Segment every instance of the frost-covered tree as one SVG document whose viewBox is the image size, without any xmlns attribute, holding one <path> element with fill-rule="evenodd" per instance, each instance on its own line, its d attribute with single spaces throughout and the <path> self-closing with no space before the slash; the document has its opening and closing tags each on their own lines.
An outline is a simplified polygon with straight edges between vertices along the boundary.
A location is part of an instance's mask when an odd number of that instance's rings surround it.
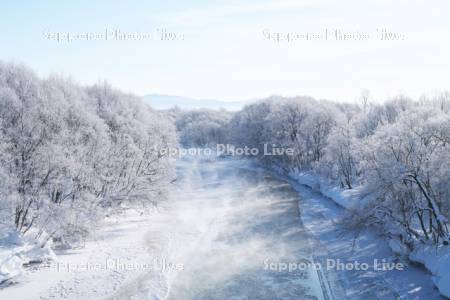
<svg viewBox="0 0 450 300">
<path fill-rule="evenodd" d="M 265 120 L 267 116 L 271 113 L 272 107 L 280 97 L 271 97 L 271 98 L 247 105 L 240 111 L 234 114 L 230 122 L 231 139 L 233 143 L 239 146 L 246 146 L 258 149 L 262 152 L 264 143 L 268 143 L 265 141 L 264 132 L 268 124 Z"/>
<path fill-rule="evenodd" d="M 341 187 L 345 187 L 349 189 L 352 189 L 358 174 L 358 159 L 358 142 L 355 129 L 351 119 L 343 118 L 338 123 L 331 131 L 328 137 L 326 146 L 324 151 L 324 155 L 321 160 L 320 165 L 325 168 L 325 172 L 333 179 L 338 181 Z"/>
<path fill-rule="evenodd" d="M 262 160 L 268 163 L 281 163 L 292 168 L 299 168 L 310 167 L 314 163 L 319 161 L 323 154 L 327 138 L 335 121 L 335 116 L 339 111 L 334 107 L 329 107 L 328 103 L 317 101 L 309 97 L 300 97 L 290 98 L 272 97 L 263 101 L 246 106 L 243 110 L 235 114 L 231 122 L 232 133 L 233 139 L 237 144 L 259 149 L 259 153 L 264 153 L 264 144 L 268 150 L 272 148 L 292 149 L 293 155 L 261 156 Z"/>
<path fill-rule="evenodd" d="M 160 153 L 168 153 L 162 150 L 176 146 L 176 138 L 173 125 L 165 121 L 161 113 L 152 110 L 136 97 L 122 93 L 113 89 L 106 83 L 88 88 L 88 93 L 95 103 L 97 113 L 107 126 L 110 143 L 110 147 L 105 151 L 106 163 L 103 184 L 99 192 L 105 201 L 121 201 L 125 199 L 147 196 L 151 196 L 151 192 L 159 191 L 159 185 L 165 185 L 169 158 Z"/>
<path fill-rule="evenodd" d="M 179 131 L 180 141 L 182 145 L 187 147 L 212 146 L 219 144 L 226 144 L 229 140 L 229 129 L 228 125 L 232 114 L 223 109 L 219 110 L 200 109 L 200 110 L 185 111 L 177 110 L 179 111 L 174 110 L 171 112 L 175 114 L 177 130 Z"/>
<path fill-rule="evenodd" d="M 175 127 L 171 122 L 144 104 L 136 97 L 119 92 L 104 84 L 87 88 L 79 86 L 66 79 L 55 77 L 42 80 L 24 66 L 0 63 L 0 176 L 2 180 L 0 187 L 0 203 L 4 223 L 13 226 L 19 233 L 26 233 L 32 228 L 37 238 L 43 234 L 49 238 L 78 237 L 86 235 L 91 225 L 97 220 L 105 206 L 115 206 L 126 200 L 155 201 L 161 196 L 171 178 L 172 171 L 171 160 L 162 150 L 176 145 Z"/>
<path fill-rule="evenodd" d="M 372 202 L 371 216 L 383 220 L 389 219 L 399 224 L 395 231 L 400 232 L 402 240 L 411 242 L 415 240 L 437 243 L 442 242 L 447 244 L 449 240 L 447 225 L 448 208 L 450 173 L 449 169 L 450 157 L 450 145 L 448 141 L 450 134 L 450 116 L 438 110 L 422 106 L 402 113 L 399 117 L 397 122 L 380 127 L 368 141 L 365 148 L 364 163 L 364 175 L 368 192 L 376 196 L 376 201 Z"/>
</svg>

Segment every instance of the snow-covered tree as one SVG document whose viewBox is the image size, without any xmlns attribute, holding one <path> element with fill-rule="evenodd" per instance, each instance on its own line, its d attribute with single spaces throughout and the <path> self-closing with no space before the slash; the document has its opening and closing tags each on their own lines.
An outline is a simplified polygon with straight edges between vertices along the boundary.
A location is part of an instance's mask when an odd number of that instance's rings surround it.
<svg viewBox="0 0 450 300">
<path fill-rule="evenodd" d="M 449 169 L 450 155 L 449 132 L 450 122 L 450 116 L 438 110 L 421 106 L 400 114 L 397 122 L 380 127 L 366 143 L 364 159 L 364 175 L 368 192 L 377 196 L 372 208 L 371 216 L 382 219 L 389 219 L 398 223 L 397 231 L 406 232 L 408 236 L 401 235 L 403 240 L 415 239 L 422 242 L 449 243 L 447 224 L 448 208 L 450 173 Z"/>
<path fill-rule="evenodd" d="M 351 119 L 342 118 L 335 127 L 331 130 L 327 140 L 327 145 L 324 150 L 324 155 L 321 161 L 320 165 L 326 169 L 327 175 L 333 179 L 338 181 L 341 187 L 345 187 L 349 189 L 352 189 L 358 174 L 358 159 L 358 142 L 355 129 Z"/>
<path fill-rule="evenodd" d="M 180 139 L 180 143 L 184 146 L 190 147 L 193 146 L 212 146 L 218 144 L 226 144 L 229 140 L 229 129 L 228 125 L 231 117 L 231 113 L 224 110 L 219 110 L 199 109 L 201 110 L 185 111 L 171 111 L 175 114 L 177 130 L 179 131 Z"/>
<path fill-rule="evenodd" d="M 70 236 L 74 238 L 86 235 L 91 225 L 98 219 L 104 206 L 115 206 L 126 200 L 155 201 L 164 193 L 173 171 L 171 160 L 163 150 L 176 145 L 175 127 L 169 120 L 147 106 L 135 96 L 124 94 L 104 84 L 87 88 L 78 86 L 69 80 L 53 76 L 43 81 L 24 66 L 0 63 L 0 176 L 7 179 L 0 184 L 0 203 L 5 222 L 23 234 L 34 228 L 37 239 L 44 233 L 48 238 Z"/>
</svg>

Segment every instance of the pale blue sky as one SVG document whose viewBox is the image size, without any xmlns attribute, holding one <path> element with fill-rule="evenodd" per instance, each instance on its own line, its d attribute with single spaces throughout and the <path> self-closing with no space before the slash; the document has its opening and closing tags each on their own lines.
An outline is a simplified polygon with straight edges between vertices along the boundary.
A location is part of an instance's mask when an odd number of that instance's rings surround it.
<svg viewBox="0 0 450 300">
<path fill-rule="evenodd" d="M 416 97 L 425 92 L 449 88 L 450 68 L 450 1 L 386 1 L 332 0 L 190 1 L 172 1 L 61 1 L 3 1 L 0 5 L 0 60 L 23 62 L 43 76 L 53 73 L 64 74 L 85 85 L 105 79 L 123 90 L 141 95 L 155 93 L 227 100 L 238 100 L 279 94 L 288 96 L 305 95 L 342 101 L 355 101 L 362 88 L 370 88 L 373 99 L 378 100 L 401 93 Z M 274 32 L 322 32 L 326 29 L 338 28 L 348 32 L 360 31 L 374 33 L 381 27 L 406 35 L 402 41 L 381 41 L 374 39 L 367 41 L 300 41 L 293 43 L 268 41 L 264 38 L 263 30 Z M 58 42 L 44 38 L 46 32 L 94 33 L 117 29 L 123 32 L 155 33 L 158 27 L 183 35 L 185 39 L 177 41 L 146 40 L 142 41 L 86 41 Z"/>
</svg>

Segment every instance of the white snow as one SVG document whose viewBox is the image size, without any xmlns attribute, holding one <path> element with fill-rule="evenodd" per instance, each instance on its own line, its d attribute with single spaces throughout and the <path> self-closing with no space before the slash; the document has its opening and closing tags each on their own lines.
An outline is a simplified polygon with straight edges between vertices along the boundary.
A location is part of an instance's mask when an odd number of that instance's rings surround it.
<svg viewBox="0 0 450 300">
<path fill-rule="evenodd" d="M 20 236 L 16 231 L 12 230 L 7 232 L 4 236 L 0 238 L 0 283 L 6 285 L 15 283 L 21 280 L 25 273 L 24 266 L 37 263 L 41 263 L 55 259 L 55 255 L 51 249 L 51 243 L 47 243 L 44 247 L 41 247 L 42 240 L 45 236 L 37 240 L 33 239 L 32 236 L 35 232 L 30 230 L 24 236 Z"/>
<path fill-rule="evenodd" d="M 352 243 L 350 239 L 343 238 L 343 242 L 339 240 L 340 233 L 334 232 L 339 230 L 339 221 L 345 209 L 351 209 L 366 199 L 360 197 L 358 188 L 350 190 L 340 188 L 314 174 L 306 172 L 290 172 L 289 177 L 293 179 L 292 184 L 301 183 L 297 186 L 301 195 L 307 198 L 299 202 L 303 212 L 302 219 L 306 225 L 316 237 L 338 254 L 343 255 L 345 247 L 345 242 Z M 450 247 L 439 247 L 424 246 L 416 248 L 409 256 L 410 260 L 424 265 L 429 272 L 434 275 L 430 280 L 430 276 L 420 269 L 410 265 L 406 271 L 399 274 L 392 272 L 386 275 L 390 287 L 401 296 L 407 297 L 412 296 L 421 298 L 434 299 L 439 298 L 430 283 L 434 283 L 442 295 L 450 298 Z M 395 239 L 384 239 L 367 228 L 361 230 L 356 241 L 356 248 L 359 244 L 359 255 L 367 259 L 371 257 L 384 256 L 394 258 L 396 254 L 403 254 L 407 253 L 405 246 Z M 304 186 L 311 188 L 310 192 Z M 405 290 L 407 282 L 409 286 Z M 333 206 L 331 203 L 338 204 Z"/>
<path fill-rule="evenodd" d="M 450 299 L 450 246 L 443 246 L 439 248 L 423 245 L 425 246 L 417 247 L 411 254 L 410 252 L 409 258 L 413 261 L 418 262 L 422 264 L 434 275 L 433 280 L 435 284 L 438 288 L 441 294 Z"/>
<path fill-rule="evenodd" d="M 320 191 L 320 193 L 336 202 L 340 206 L 347 209 L 350 209 L 357 206 L 361 200 L 358 189 L 342 189 L 338 187 L 324 179 L 314 174 L 306 172 L 290 172 L 290 177 L 295 179 L 296 181 L 300 183 L 308 186 L 315 190 Z"/>
<path fill-rule="evenodd" d="M 158 217 L 165 214 L 157 211 L 142 213 L 132 209 L 127 209 L 122 212 L 124 213 L 107 218 L 102 222 L 101 226 L 86 243 L 84 248 L 57 251 L 57 257 L 48 263 L 26 268 L 24 276 L 20 282 L 0 290 L 0 299 L 34 299 L 38 298 L 47 299 L 51 298 L 80 299 L 96 299 L 112 295 L 117 289 L 128 281 L 132 281 L 142 274 L 153 273 L 152 283 L 153 293 L 167 293 L 167 282 L 162 265 L 165 250 L 158 245 L 164 245 L 163 241 L 166 237 L 158 228 L 154 228 L 158 223 Z M 149 237 L 151 232 L 160 232 L 159 235 L 153 235 Z M 158 247 L 153 247 L 155 240 Z M 160 261 L 161 267 L 155 264 Z M 5 263 L 5 268 L 9 267 Z"/>
</svg>

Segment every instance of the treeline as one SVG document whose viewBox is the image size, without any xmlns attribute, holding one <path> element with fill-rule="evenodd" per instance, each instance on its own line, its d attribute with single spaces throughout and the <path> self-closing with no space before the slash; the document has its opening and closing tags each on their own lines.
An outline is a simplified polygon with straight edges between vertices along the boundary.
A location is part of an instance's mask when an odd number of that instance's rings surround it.
<svg viewBox="0 0 450 300">
<path fill-rule="evenodd" d="M 258 148 L 258 159 L 263 165 L 280 167 L 289 172 L 310 172 L 346 189 L 354 189 L 362 202 L 352 210 L 352 215 L 345 220 L 354 226 L 369 225 L 378 227 L 385 234 L 398 240 L 409 249 L 413 249 L 416 243 L 435 244 L 449 244 L 448 220 L 450 213 L 450 93 L 442 93 L 415 101 L 403 96 L 396 97 L 382 104 L 370 104 L 367 95 L 363 96 L 360 104 L 343 104 L 327 101 L 318 101 L 309 97 L 286 98 L 273 97 L 248 105 L 230 118 L 227 114 L 207 111 L 186 113 L 178 117 L 177 124 L 186 145 L 208 146 L 217 143 L 231 143 L 238 147 Z M 294 155 L 263 155 L 265 146 L 270 152 L 271 148 L 293 149 Z M 221 131 L 220 135 L 205 133 Z"/>
<path fill-rule="evenodd" d="M 234 115 L 230 122 L 232 142 L 240 146 L 257 147 L 262 154 L 264 143 L 270 147 L 293 148 L 295 155 L 269 156 L 258 157 L 263 163 L 282 167 L 289 171 L 303 171 L 308 170 L 328 179 L 346 189 L 357 189 L 362 201 L 355 209 L 353 217 L 348 222 L 364 223 L 378 226 L 387 235 L 397 239 L 411 250 L 416 243 L 437 244 L 449 244 L 448 219 L 450 212 L 450 93 L 442 94 L 416 101 L 401 96 L 380 105 L 368 103 L 367 99 L 363 99 L 361 105 L 339 104 L 326 101 L 317 101 L 311 98 L 283 98 L 275 97 L 249 105 Z"/>
<path fill-rule="evenodd" d="M 56 239 L 69 243 L 85 236 L 99 217 L 104 215 L 107 207 L 119 206 L 123 201 L 156 201 L 163 196 L 173 171 L 169 158 L 161 155 L 160 149 L 176 146 L 175 126 L 159 113 L 152 110 L 136 97 L 114 89 L 106 83 L 83 88 L 67 79 L 56 77 L 41 79 L 28 69 L 19 65 L 0 63 L 0 208 L 2 228 L 13 227 L 21 233 L 32 232 L 38 238 L 46 236 L 45 240 Z"/>
<path fill-rule="evenodd" d="M 223 110 L 200 109 L 196 110 L 183 110 L 176 108 L 169 111 L 168 113 L 174 121 L 179 135 L 180 144 L 185 147 L 201 147 L 214 146 L 217 144 L 226 144 L 229 140 L 229 130 L 228 125 L 233 113 Z"/>
</svg>

